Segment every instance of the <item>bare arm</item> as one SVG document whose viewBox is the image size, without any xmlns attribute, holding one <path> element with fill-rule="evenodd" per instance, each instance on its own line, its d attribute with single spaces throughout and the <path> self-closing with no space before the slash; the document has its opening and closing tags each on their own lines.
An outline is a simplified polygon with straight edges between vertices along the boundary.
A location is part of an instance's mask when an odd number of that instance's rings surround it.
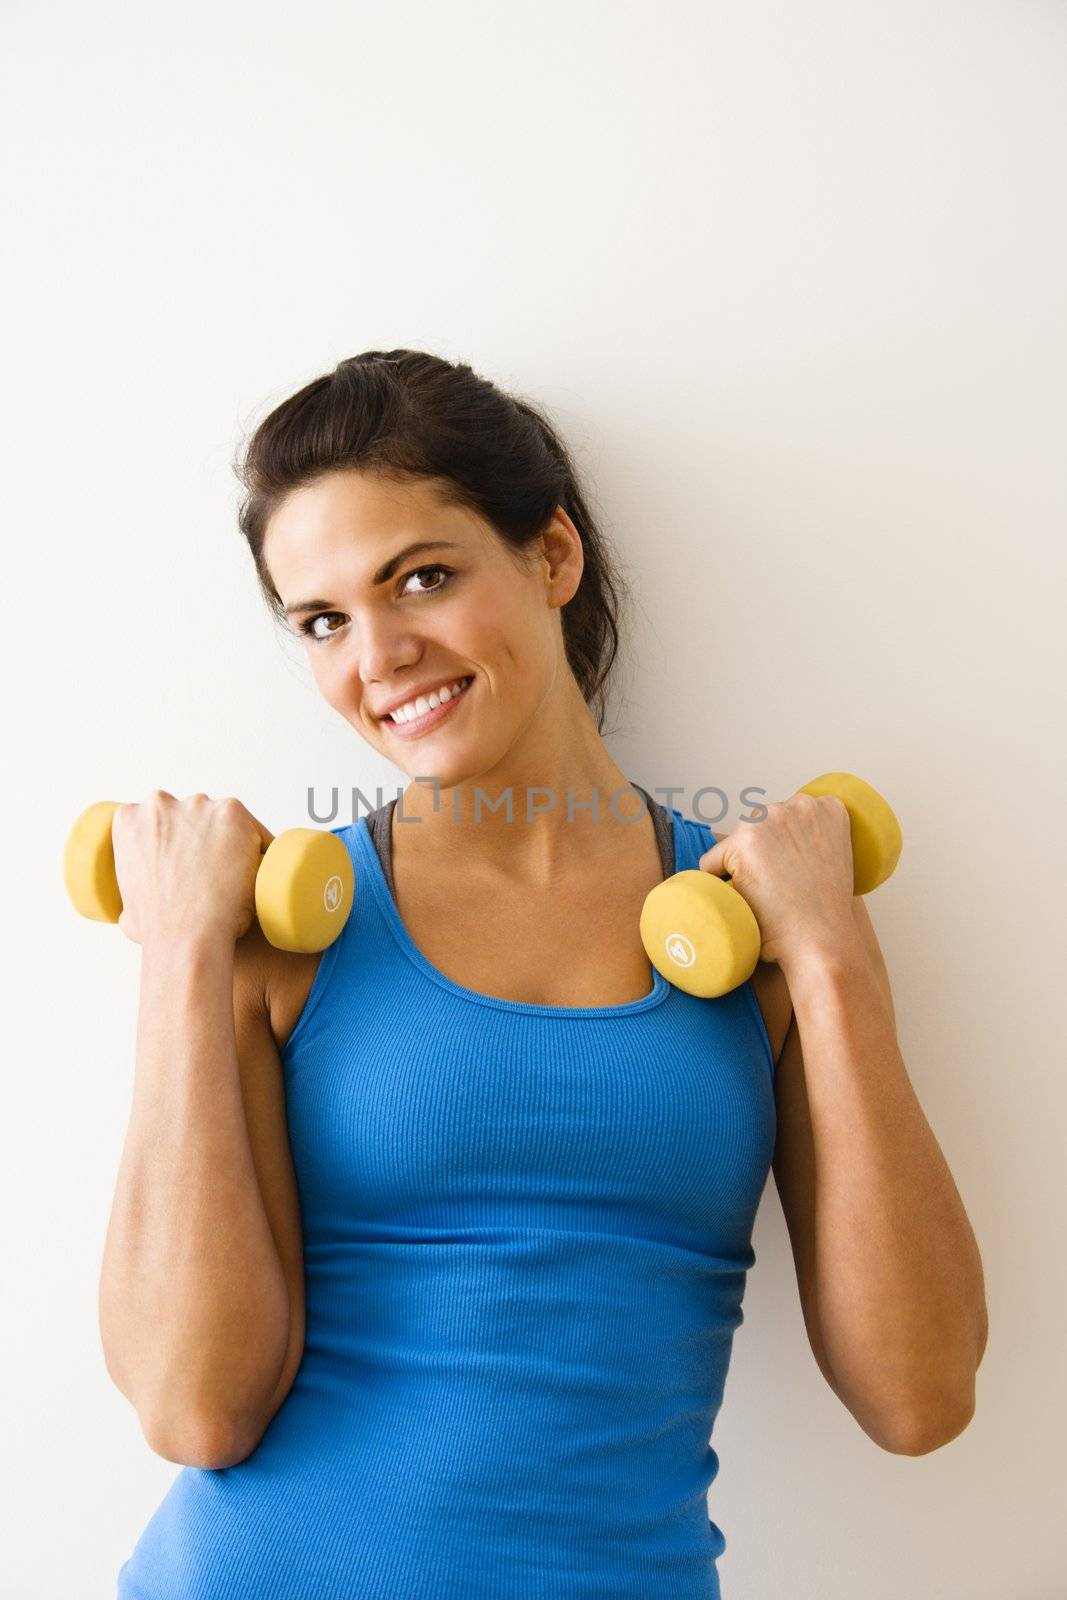
<svg viewBox="0 0 1067 1600">
<path fill-rule="evenodd" d="M 793 1245 L 808 1335 L 824 1377 L 871 1437 L 897 1453 L 921 1455 L 962 1433 L 975 1411 L 975 1375 L 984 1353 L 988 1324 L 981 1259 L 971 1226 L 946 1161 L 918 1103 L 899 1049 L 885 970 L 866 911 L 856 905 L 859 944 L 789 967 L 788 977 L 795 1015 L 775 1072 L 779 1117 L 774 1168 Z"/>
<path fill-rule="evenodd" d="M 144 941 L 132 1108 L 108 1227 L 99 1290 L 100 1327 L 108 1373 L 138 1411 L 147 1441 L 163 1457 L 196 1467 L 226 1465 L 281 1399 L 279 1387 L 291 1347 L 288 1285 L 257 1176 L 242 1097 L 237 1035 L 248 1015 L 247 991 L 234 978 L 241 964 L 232 939 L 213 933 Z"/>
</svg>

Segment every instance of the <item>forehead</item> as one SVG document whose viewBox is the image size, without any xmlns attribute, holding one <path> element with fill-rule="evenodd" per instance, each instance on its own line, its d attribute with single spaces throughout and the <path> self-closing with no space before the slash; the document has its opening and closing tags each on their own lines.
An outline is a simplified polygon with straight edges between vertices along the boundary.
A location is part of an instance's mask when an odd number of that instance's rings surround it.
<svg viewBox="0 0 1067 1600">
<path fill-rule="evenodd" d="M 357 579 L 368 575 L 387 555 L 418 538 L 446 538 L 462 546 L 481 545 L 486 535 L 481 520 L 466 507 L 444 504 L 441 483 L 432 479 L 397 480 L 366 472 L 333 472 L 289 492 L 269 518 L 262 551 L 277 588 L 284 595 L 328 566 L 329 573 Z"/>
<path fill-rule="evenodd" d="M 398 480 L 370 472 L 336 471 L 289 491 L 270 517 L 265 537 L 278 545 L 294 536 L 326 534 L 337 531 L 348 534 L 386 535 L 415 521 L 420 524 L 428 517 L 456 516 L 460 509 L 442 504 L 443 485 L 428 479 Z"/>
</svg>

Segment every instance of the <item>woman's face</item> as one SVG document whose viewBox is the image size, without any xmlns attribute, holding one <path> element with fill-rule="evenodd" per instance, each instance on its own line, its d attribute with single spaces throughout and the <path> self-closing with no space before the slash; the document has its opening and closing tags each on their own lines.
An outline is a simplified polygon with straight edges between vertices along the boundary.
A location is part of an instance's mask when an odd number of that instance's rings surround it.
<svg viewBox="0 0 1067 1600">
<path fill-rule="evenodd" d="M 292 625 L 304 639 L 313 674 L 324 699 L 371 744 L 411 776 L 436 775 L 444 787 L 494 767 L 534 722 L 547 697 L 577 690 L 565 658 L 559 609 L 576 591 L 582 568 L 581 540 L 567 514 L 558 508 L 547 533 L 518 560 L 492 529 L 465 508 L 442 505 L 431 480 L 398 482 L 352 470 L 335 472 L 288 494 L 269 521 L 263 555 Z M 397 727 L 385 710 L 469 678 L 459 697 Z M 409 549 L 425 540 L 435 548 Z"/>
</svg>

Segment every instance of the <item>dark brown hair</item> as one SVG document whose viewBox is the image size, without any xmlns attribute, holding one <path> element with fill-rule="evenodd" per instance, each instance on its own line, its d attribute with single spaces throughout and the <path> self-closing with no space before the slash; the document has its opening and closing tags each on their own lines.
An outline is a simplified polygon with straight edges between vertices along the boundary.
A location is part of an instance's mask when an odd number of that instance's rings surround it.
<svg viewBox="0 0 1067 1600">
<path fill-rule="evenodd" d="M 628 599 L 628 588 L 589 509 L 569 451 L 545 415 L 530 401 L 505 392 L 466 366 L 423 352 L 400 349 L 386 352 L 370 351 L 345 359 L 275 407 L 257 427 L 233 467 L 246 492 L 238 514 L 238 527 L 249 545 L 264 598 L 277 620 L 284 621 L 284 607 L 264 562 L 263 545 L 269 519 L 287 493 L 334 469 L 358 469 L 397 479 L 436 479 L 442 503 L 465 506 L 484 519 L 519 557 L 547 526 L 558 504 L 568 513 L 582 539 L 584 566 L 579 588 L 560 613 L 566 657 L 602 733 L 606 683 L 618 650 L 620 604 Z"/>
</svg>

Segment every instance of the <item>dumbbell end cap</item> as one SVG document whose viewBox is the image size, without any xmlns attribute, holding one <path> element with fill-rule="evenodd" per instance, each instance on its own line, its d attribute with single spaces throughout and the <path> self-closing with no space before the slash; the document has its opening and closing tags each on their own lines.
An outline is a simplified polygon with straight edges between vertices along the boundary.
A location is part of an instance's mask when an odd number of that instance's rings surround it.
<svg viewBox="0 0 1067 1600">
<path fill-rule="evenodd" d="M 113 814 L 121 802 L 101 801 L 88 806 L 75 822 L 65 844 L 62 862 L 62 874 L 67 893 L 76 911 L 87 919 L 116 924 L 123 908 L 115 871 L 111 832 Z"/>
<path fill-rule="evenodd" d="M 718 998 L 743 984 L 754 973 L 762 941 L 754 913 L 738 891 L 723 879 L 699 869 L 683 869 L 653 888 L 644 900 L 639 927 L 643 945 L 652 965 L 674 986 L 700 999 Z"/>
<path fill-rule="evenodd" d="M 820 795 L 833 795 L 840 799 L 849 813 L 854 869 L 854 894 L 866 895 L 888 879 L 896 868 L 901 854 L 903 841 L 899 822 L 891 807 L 881 794 L 863 779 L 847 772 L 828 772 L 804 785 L 799 792 Z"/>
<path fill-rule="evenodd" d="M 292 828 L 276 836 L 265 853 L 255 881 L 255 903 L 257 920 L 269 944 L 292 953 L 318 953 L 339 938 L 354 902 L 354 873 L 348 849 L 337 834 L 316 829 Z"/>
</svg>

